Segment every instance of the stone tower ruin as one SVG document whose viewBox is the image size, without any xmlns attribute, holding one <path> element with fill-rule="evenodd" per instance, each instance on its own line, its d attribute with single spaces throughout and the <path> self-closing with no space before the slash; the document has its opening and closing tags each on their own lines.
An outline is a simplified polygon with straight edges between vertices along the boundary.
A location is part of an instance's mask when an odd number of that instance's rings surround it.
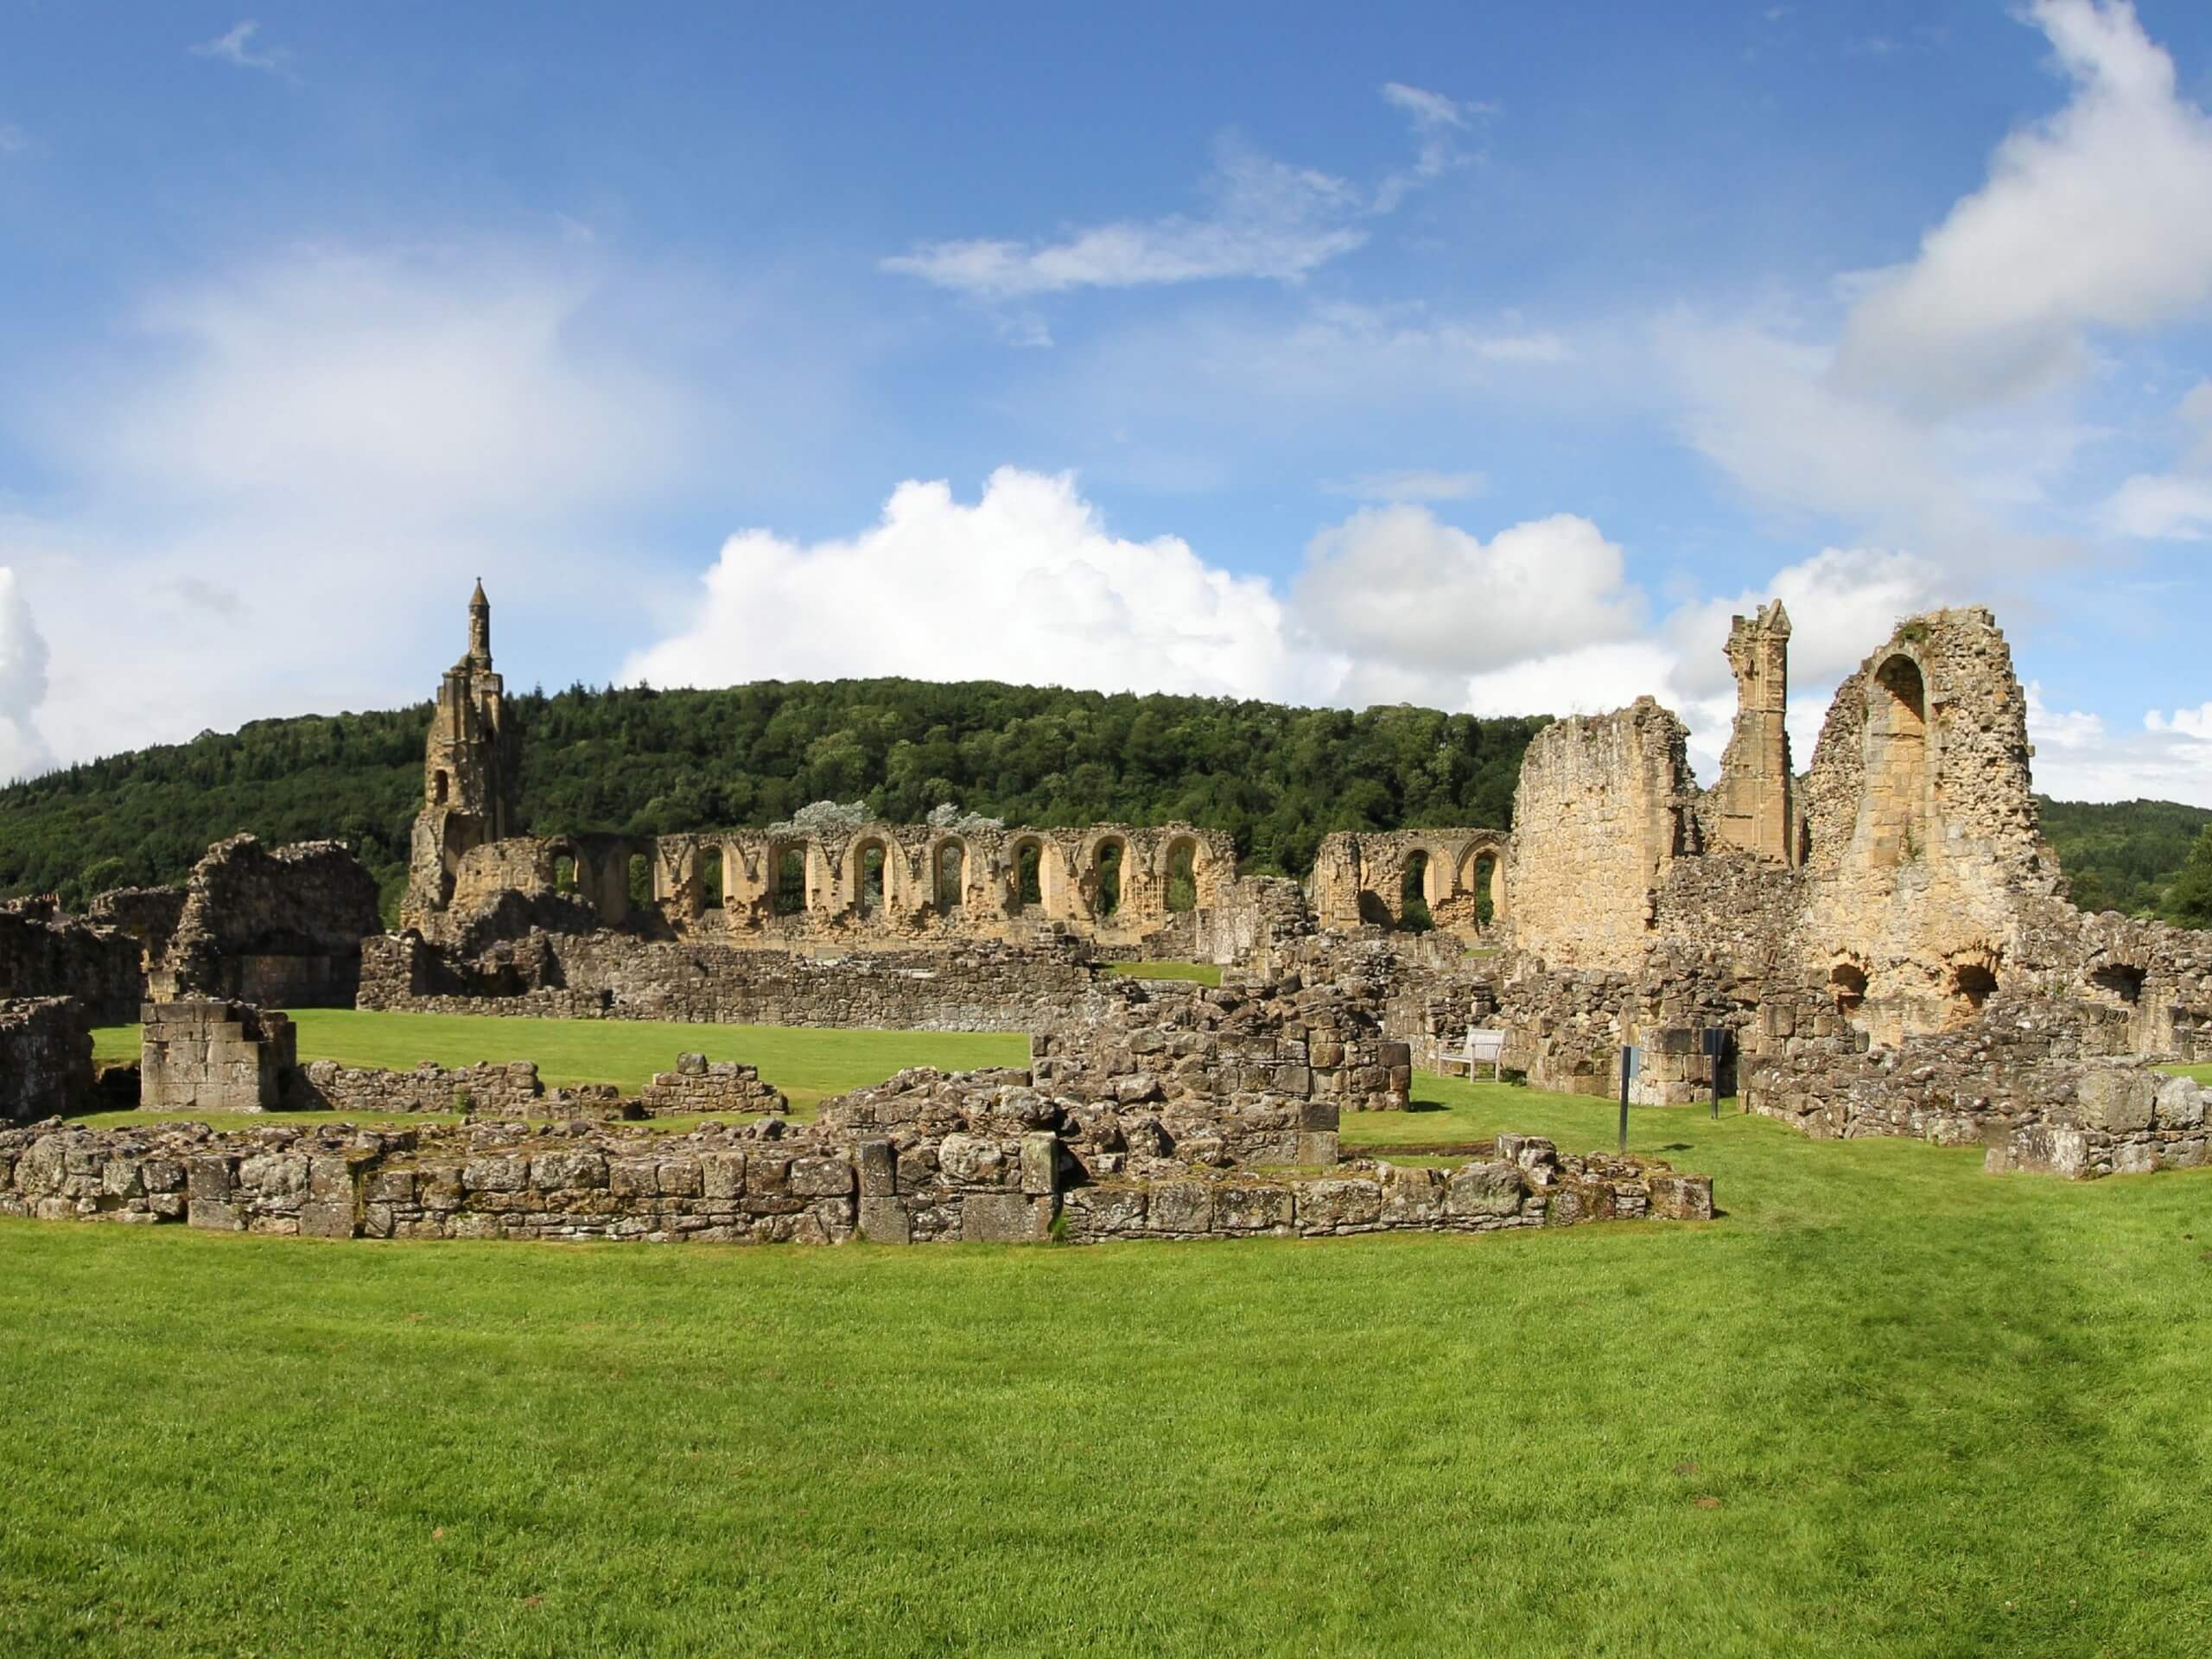
<svg viewBox="0 0 2212 1659">
<path fill-rule="evenodd" d="M 1716 792 L 1713 834 L 1725 847 L 1794 864 L 1801 861 L 1800 826 L 1796 817 L 1789 742 L 1786 728 L 1788 682 L 1787 658 L 1791 626 L 1779 598 L 1750 618 L 1734 616 L 1726 652 L 1738 684 L 1738 706 Z"/>
<path fill-rule="evenodd" d="M 467 649 L 442 678 L 426 747 L 423 805 L 413 829 L 409 891 L 403 903 L 403 925 L 416 926 L 428 912 L 442 909 L 451 896 L 454 874 L 463 855 L 475 848 L 505 838 L 512 833 L 518 733 L 505 714 L 502 677 L 493 670 L 490 643 L 490 606 L 480 578 L 468 603 Z"/>
</svg>

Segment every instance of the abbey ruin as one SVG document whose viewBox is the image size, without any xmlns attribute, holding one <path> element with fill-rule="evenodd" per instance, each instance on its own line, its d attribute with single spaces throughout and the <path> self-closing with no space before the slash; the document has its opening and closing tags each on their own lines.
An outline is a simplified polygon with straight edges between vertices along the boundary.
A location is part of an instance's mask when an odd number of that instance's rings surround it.
<svg viewBox="0 0 2212 1659">
<path fill-rule="evenodd" d="M 1986 1147 L 1987 1165 L 2084 1177 L 2205 1160 L 2207 1091 L 2151 1069 L 2158 1059 L 2212 1060 L 2212 934 L 2077 911 L 2037 823 L 2023 696 L 2005 639 L 1986 609 L 1947 609 L 1904 620 L 1838 690 L 1808 764 L 1797 772 L 1786 727 L 1789 620 L 1778 601 L 1734 622 L 1726 645 L 1739 705 L 1717 782 L 1697 784 L 1681 721 L 1654 701 L 1545 726 L 1525 754 L 1510 830 L 1466 826 L 1331 834 L 1306 880 L 1239 874 L 1229 836 L 1185 824 L 1014 827 L 944 809 L 923 824 L 879 823 L 825 804 L 784 824 L 658 836 L 525 833 L 516 792 L 521 744 L 491 657 L 490 607 L 480 586 L 469 602 L 467 648 L 438 689 L 398 931 L 381 931 L 366 874 L 334 842 L 269 851 L 247 836 L 219 844 L 184 887 L 103 893 L 81 918 L 26 900 L 0 910 L 0 1103 L 18 1123 L 76 1107 L 92 1087 L 85 1027 L 144 1002 L 148 1107 L 469 1111 L 517 1125 L 378 1139 L 344 1181 L 316 1172 L 345 1150 L 130 1141 L 15 1130 L 0 1147 L 0 1212 L 130 1216 L 390 1235 L 477 1230 L 536 1236 L 1032 1237 L 1065 1215 L 1087 1236 L 1335 1231 L 1710 1213 L 1710 1185 L 1634 1162 L 1562 1166 L 1546 1146 L 1503 1143 L 1463 1181 L 1344 1160 L 1341 1113 L 1405 1108 L 1417 1074 L 1462 1054 L 1471 1026 L 1503 1033 L 1503 1067 L 1542 1089 L 1611 1095 L 1632 1048 L 1634 1102 L 1672 1105 L 1724 1094 L 1816 1136 L 1904 1135 Z M 687 1059 L 639 1096 L 544 1088 L 529 1066 L 392 1073 L 298 1064 L 280 1007 L 321 1005 L 386 1010 L 1028 1033 L 1028 1071 L 902 1077 L 825 1104 L 818 1119 L 689 1147 L 651 1179 L 607 1173 L 639 1152 L 613 1120 L 663 1111 L 775 1111 L 774 1079 Z M 1108 973 L 1109 961 L 1218 963 L 1219 988 Z M 565 1121 L 569 1141 L 544 1144 L 531 1119 Z"/>
</svg>

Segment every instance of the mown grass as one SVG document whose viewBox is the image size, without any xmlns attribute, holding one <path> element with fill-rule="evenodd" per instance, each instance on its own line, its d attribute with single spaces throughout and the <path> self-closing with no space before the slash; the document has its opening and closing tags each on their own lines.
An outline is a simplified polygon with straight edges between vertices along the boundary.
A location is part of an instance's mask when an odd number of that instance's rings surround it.
<svg viewBox="0 0 2212 1659">
<path fill-rule="evenodd" d="M 1978 1153 L 1895 1141 L 1810 1143 L 1763 1119 L 1639 1109 L 1632 1144 L 1718 1177 L 1722 1220 L 1504 1236 L 1160 1246 L 794 1249 L 330 1243 L 41 1224 L 0 1224 L 0 1376 L 8 1378 L 11 1452 L 0 1489 L 0 1651 L 939 1654 L 2200 1654 L 2212 1629 L 2212 1171 L 2069 1184 L 1980 1173 Z M 1611 1143 L 1611 1103 L 1424 1078 L 1434 1110 L 1349 1120 L 1347 1141 L 1406 1144 L 1532 1129 L 1577 1148 Z"/>
<path fill-rule="evenodd" d="M 551 1085 L 609 1082 L 634 1093 L 657 1071 L 673 1070 L 680 1052 L 756 1065 L 764 1078 L 786 1093 L 796 1114 L 810 1114 L 823 1097 L 880 1081 L 906 1065 L 935 1065 L 948 1070 L 1027 1065 L 1027 1037 L 1019 1034 L 829 1029 L 648 1021 L 512 1018 L 318 1009 L 294 1010 L 301 1060 L 332 1059 L 351 1065 L 410 1069 L 427 1059 L 449 1068 L 488 1061 L 536 1060 L 542 1080 Z M 94 1032 L 95 1058 L 136 1059 L 138 1051 L 138 1027 L 101 1027 Z"/>
<path fill-rule="evenodd" d="M 1114 961 L 1103 964 L 1110 974 L 1130 977 L 1185 982 L 1217 987 L 1222 983 L 1222 969 L 1219 964 L 1210 963 L 1162 961 Z"/>
</svg>

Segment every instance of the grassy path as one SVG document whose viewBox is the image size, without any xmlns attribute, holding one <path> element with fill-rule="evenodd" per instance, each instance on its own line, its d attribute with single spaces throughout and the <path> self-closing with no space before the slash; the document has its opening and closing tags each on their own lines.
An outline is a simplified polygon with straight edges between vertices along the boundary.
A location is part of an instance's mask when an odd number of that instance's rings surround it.
<svg viewBox="0 0 2212 1659">
<path fill-rule="evenodd" d="M 648 1021 L 539 1019 L 308 1009 L 294 1012 L 301 1060 L 332 1059 L 353 1065 L 410 1069 L 426 1059 L 453 1067 L 484 1061 L 536 1060 L 547 1084 L 613 1083 L 632 1093 L 687 1051 L 756 1065 L 766 1079 L 786 1091 L 797 1112 L 809 1114 L 822 1097 L 880 1081 L 906 1065 L 933 1065 L 948 1070 L 1027 1065 L 1027 1039 L 1020 1034 L 820 1029 Z M 126 1025 L 95 1031 L 95 1053 L 101 1059 L 136 1058 L 139 1028 Z"/>
<path fill-rule="evenodd" d="M 1980 1173 L 1977 1154 L 1898 1141 L 1809 1143 L 1768 1121 L 1640 1109 L 1633 1144 L 1718 1176 L 1721 1221 L 1503 1236 L 1053 1249 L 784 1249 L 335 1243 L 0 1223 L 0 1351 L 13 1447 L 0 1491 L 0 1652 L 1141 1654 L 2196 1655 L 2212 1636 L 2212 1171 L 2069 1185 Z M 1428 1142 L 1521 1128 L 1581 1147 L 1610 1143 L 1610 1105 L 1456 1082 L 1426 1086 L 1441 1109 L 1356 1120 L 1348 1139 Z"/>
</svg>

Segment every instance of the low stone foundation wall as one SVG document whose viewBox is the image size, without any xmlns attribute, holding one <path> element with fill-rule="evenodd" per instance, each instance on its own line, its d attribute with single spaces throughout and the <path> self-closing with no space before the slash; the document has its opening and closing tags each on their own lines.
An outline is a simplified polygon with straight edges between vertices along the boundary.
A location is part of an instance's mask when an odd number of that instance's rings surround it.
<svg viewBox="0 0 2212 1659">
<path fill-rule="evenodd" d="M 622 933 L 559 934 L 539 931 L 459 962 L 414 935 L 384 936 L 365 941 L 359 1007 L 384 1010 L 573 1018 L 620 1018 L 827 1027 L 1026 1032 L 1058 1028 L 1097 1017 L 1100 970 L 1068 945 L 1024 947 L 985 942 L 951 947 L 815 955 L 701 942 L 646 941 Z"/>
<path fill-rule="evenodd" d="M 619 1117 L 631 1116 L 630 1105 L 613 1085 L 588 1085 L 549 1089 L 540 1081 L 535 1062 L 483 1063 L 463 1068 L 444 1068 L 427 1062 L 410 1071 L 348 1067 L 324 1059 L 296 1069 L 287 1075 L 282 1097 L 284 1109 L 371 1114 L 452 1113 L 492 1116 Z"/>
<path fill-rule="evenodd" d="M 2208 1116 L 2212 1116 L 2212 1094 L 2190 1080 L 2121 1065 L 2088 1068 L 2072 1096 L 2035 1120 L 2013 1128 L 1985 1153 L 1985 1169 L 1992 1173 L 2032 1171 L 2079 1179 L 2203 1166 L 2208 1160 Z"/>
<path fill-rule="evenodd" d="M 786 1137 L 781 1125 L 706 1128 L 682 1137 L 606 1124 L 550 1132 L 518 1124 L 397 1130 L 273 1128 L 219 1135 L 200 1125 L 93 1132 L 54 1122 L 0 1133 L 0 1215 L 149 1224 L 177 1221 L 218 1230 L 367 1238 L 474 1237 L 830 1243 L 861 1236 L 886 1243 L 1281 1236 L 1310 1237 L 1393 1230 L 1476 1231 L 1643 1217 L 1710 1218 L 1711 1183 L 1655 1163 L 1561 1156 L 1542 1139 L 1501 1137 L 1491 1157 L 1448 1172 L 1361 1162 L 1321 1177 L 1265 1177 L 1202 1170 L 1064 1189 L 1064 1160 L 1054 1135 L 1032 1131 L 1010 1138 L 948 1136 L 937 1147 Z"/>
<path fill-rule="evenodd" d="M 0 1122 L 30 1122 L 83 1107 L 95 1084 L 92 1040 L 83 1005 L 74 997 L 57 996 L 0 1000 Z"/>
<path fill-rule="evenodd" d="M 675 1071 L 656 1073 L 639 1096 L 639 1104 L 646 1116 L 749 1113 L 782 1113 L 789 1109 L 785 1095 L 760 1079 L 757 1067 L 735 1062 L 710 1061 L 699 1053 L 681 1054 Z"/>
</svg>

